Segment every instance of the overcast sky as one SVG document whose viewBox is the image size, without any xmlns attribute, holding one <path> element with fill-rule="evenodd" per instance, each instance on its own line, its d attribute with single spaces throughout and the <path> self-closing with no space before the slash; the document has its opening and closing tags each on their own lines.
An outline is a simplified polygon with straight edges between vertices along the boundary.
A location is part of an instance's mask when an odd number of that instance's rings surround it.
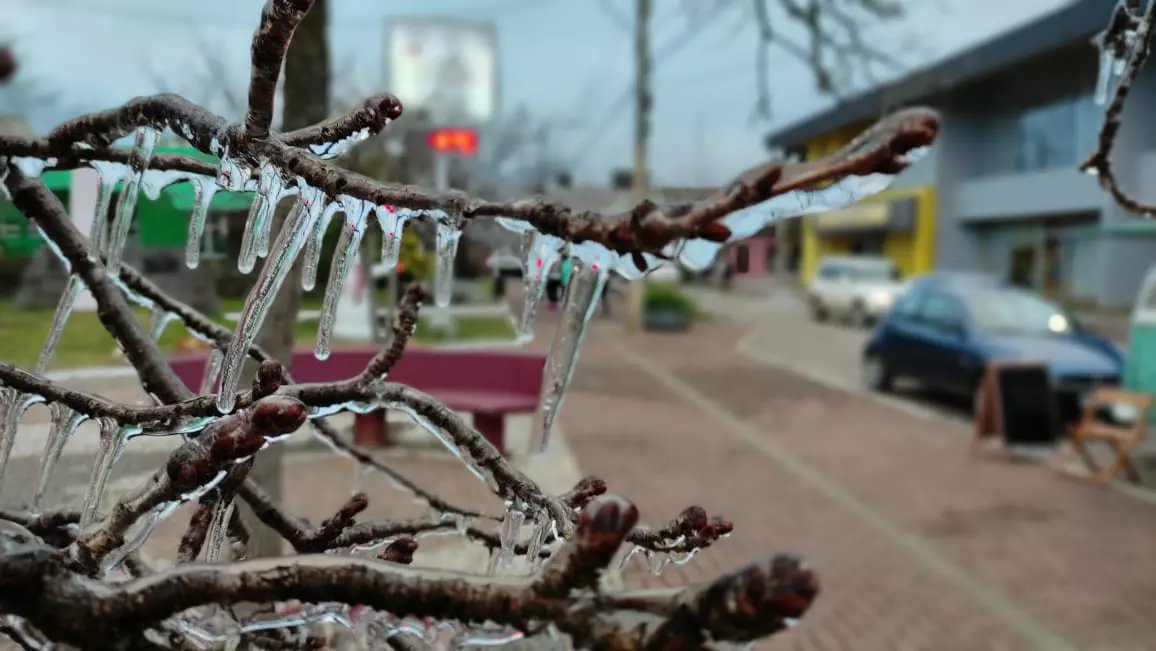
<svg viewBox="0 0 1156 651">
<path fill-rule="evenodd" d="M 385 26 L 388 14 L 428 14 L 492 20 L 498 29 L 502 109 L 525 105 L 533 118 L 557 124 L 551 146 L 564 159 L 578 162 L 578 182 L 604 184 L 612 168 L 631 165 L 631 104 L 628 95 L 633 75 L 631 34 L 613 15 L 632 16 L 631 0 L 331 0 L 332 48 L 343 83 L 366 94 L 382 90 Z M 59 93 L 59 104 L 30 117 L 34 127 L 43 130 L 74 112 L 107 108 L 139 95 L 174 89 L 202 102 L 213 92 L 198 81 L 204 68 L 203 48 L 210 48 L 229 67 L 221 74 L 223 86 L 243 93 L 248 76 L 248 44 L 263 0 L 0 0 L 3 34 L 15 37 L 23 77 Z M 757 39 L 743 0 L 711 22 L 701 18 L 717 0 L 656 0 L 651 42 L 658 55 L 654 75 L 655 105 L 651 153 L 656 184 L 722 183 L 735 172 L 763 158 L 762 135 L 774 125 L 785 125 L 824 107 L 828 101 L 817 94 L 806 69 L 779 53 L 771 67 L 772 122 L 750 122 L 755 99 L 754 55 Z M 904 21 L 876 28 L 875 42 L 916 68 L 1062 6 L 1066 0 L 914 0 Z M 169 79 L 170 89 L 158 88 L 160 77 Z"/>
</svg>

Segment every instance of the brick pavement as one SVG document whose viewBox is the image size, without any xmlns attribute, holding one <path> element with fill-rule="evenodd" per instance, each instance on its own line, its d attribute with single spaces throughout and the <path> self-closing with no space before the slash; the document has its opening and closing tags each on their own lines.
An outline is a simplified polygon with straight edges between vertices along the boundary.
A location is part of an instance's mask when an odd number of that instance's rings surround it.
<svg viewBox="0 0 1156 651">
<path fill-rule="evenodd" d="M 671 567 L 656 577 L 640 566 L 627 570 L 627 585 L 642 588 L 682 585 L 707 578 L 779 549 L 804 553 L 819 570 L 825 591 L 800 628 L 760 647 L 769 649 L 854 650 L 1088 649 L 1098 651 L 1156 649 L 1156 556 L 1149 551 L 1156 536 L 1156 510 L 1126 496 L 1059 476 L 1045 468 L 970 457 L 968 438 L 937 431 L 934 422 L 914 418 L 869 399 L 832 390 L 742 357 L 732 349 L 740 333 L 722 323 L 701 324 L 693 335 L 628 336 L 607 325 L 593 328 L 560 419 L 584 470 L 604 477 L 613 489 L 636 501 L 647 521 L 660 524 L 687 505 L 696 503 L 735 520 L 735 534 L 683 567 Z"/>
</svg>

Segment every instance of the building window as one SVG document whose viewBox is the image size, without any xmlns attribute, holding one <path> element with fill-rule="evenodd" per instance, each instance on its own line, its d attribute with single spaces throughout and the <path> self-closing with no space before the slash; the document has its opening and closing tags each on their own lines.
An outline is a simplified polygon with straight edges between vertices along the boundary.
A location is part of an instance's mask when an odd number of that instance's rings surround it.
<svg viewBox="0 0 1156 651">
<path fill-rule="evenodd" d="M 1016 164 L 1017 171 L 1027 172 L 1074 166 L 1094 149 L 1103 112 L 1095 106 L 1090 95 L 1085 95 L 1031 108 L 1020 115 L 1017 126 L 1019 140 Z"/>
</svg>

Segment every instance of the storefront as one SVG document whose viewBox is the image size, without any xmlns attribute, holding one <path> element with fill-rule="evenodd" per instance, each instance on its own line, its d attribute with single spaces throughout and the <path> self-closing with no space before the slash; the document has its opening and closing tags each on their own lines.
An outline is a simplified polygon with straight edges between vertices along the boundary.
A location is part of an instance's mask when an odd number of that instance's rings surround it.
<svg viewBox="0 0 1156 651">
<path fill-rule="evenodd" d="M 928 186 L 887 191 L 845 208 L 803 218 L 801 280 L 805 283 L 809 282 L 819 260 L 829 255 L 851 255 L 882 256 L 891 260 L 904 277 L 926 272 L 933 267 L 934 235 L 934 216 L 933 193 Z"/>
<path fill-rule="evenodd" d="M 1033 289 L 1048 297 L 1065 302 L 1095 304 L 1099 281 L 1100 253 L 1099 239 L 1102 233 L 1096 213 L 1024 220 L 996 220 L 973 227 L 979 246 L 982 268 L 997 275 L 1009 283 Z"/>
</svg>

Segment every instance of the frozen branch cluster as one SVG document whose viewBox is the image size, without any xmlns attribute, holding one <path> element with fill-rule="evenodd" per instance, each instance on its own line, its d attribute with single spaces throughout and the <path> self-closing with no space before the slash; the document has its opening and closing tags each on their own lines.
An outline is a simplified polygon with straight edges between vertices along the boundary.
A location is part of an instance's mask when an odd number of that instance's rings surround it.
<svg viewBox="0 0 1156 651">
<path fill-rule="evenodd" d="M 643 553 L 657 570 L 669 562 L 683 563 L 730 533 L 733 524 L 692 505 L 660 529 L 642 526 L 636 508 L 592 477 L 560 496 L 545 493 L 457 415 L 427 394 L 387 380 L 417 322 L 425 289 L 411 288 L 398 310 L 390 342 L 358 376 L 330 384 L 300 384 L 253 342 L 267 311 L 293 264 L 302 263 L 305 286 L 315 285 L 323 233 L 336 218 L 343 226 L 330 273 L 315 354 L 327 357 L 337 298 L 355 252 L 372 222 L 382 230 L 382 261 L 395 262 L 402 229 L 414 219 L 436 224 L 439 269 L 451 269 L 461 230 L 477 219 L 494 219 L 523 238 L 527 299 L 518 338 L 528 342 L 545 274 L 565 250 L 576 260 L 566 310 L 548 356 L 536 446 L 544 446 L 566 390 L 591 308 L 610 272 L 637 279 L 664 262 L 703 269 L 723 244 L 751 236 L 776 219 L 835 209 L 882 189 L 932 143 L 938 131 L 938 116 L 923 108 L 888 116 L 831 157 L 799 164 L 766 163 L 746 171 L 703 202 L 663 206 L 646 201 L 618 215 L 579 212 L 541 198 L 507 203 L 378 182 L 326 162 L 400 118 L 402 104 L 390 95 L 372 97 L 344 116 L 289 133 L 272 133 L 273 96 L 286 48 L 312 0 L 268 0 L 252 42 L 252 68 L 245 122 L 233 125 L 176 95 L 145 97 L 62 124 L 41 140 L 0 135 L 0 187 L 42 234 L 71 275 L 36 368 L 23 370 L 0 360 L 0 481 L 24 412 L 35 403 L 49 404 L 53 421 L 34 502 L 26 511 L 0 512 L 0 629 L 34 649 L 55 642 L 82 648 L 207 648 L 242 642 L 254 648 L 314 648 L 325 645 L 310 624 L 331 621 L 352 630 L 368 648 L 497 643 L 534 635 L 567 635 L 577 647 L 612 649 L 695 649 L 754 640 L 794 626 L 818 594 L 817 578 L 799 558 L 775 555 L 668 598 L 604 592 L 597 579 L 609 567 Z M 237 265 L 245 273 L 261 268 L 234 332 L 163 293 L 122 259 L 139 194 L 156 198 L 165 186 L 192 182 L 198 195 L 189 222 L 189 266 L 195 266 L 206 215 L 215 192 L 255 192 Z M 430 506 L 426 520 L 358 521 L 370 498 L 357 494 L 316 528 L 282 509 L 247 477 L 255 456 L 306 424 L 333 449 L 387 476 Z M 324 418 L 341 410 L 402 409 L 454 451 L 508 505 L 504 514 L 483 513 L 449 503 L 342 440 Z M 156 404 L 129 406 L 66 388 L 44 378 L 76 294 L 85 287 L 94 295 L 101 319 Z M 86 496 L 78 510 L 46 511 L 40 503 L 60 453 L 81 423 L 98 422 L 101 440 Z M 180 436 L 183 443 L 148 480 L 102 513 L 100 505 L 113 461 L 134 436 L 145 434 Z M 453 533 L 491 550 L 490 565 L 474 574 L 417 572 L 408 567 L 423 535 Z M 79 233 L 65 210 L 38 177 L 46 169 L 64 170 L 89 165 L 100 174 L 97 219 L 90 233 Z M 174 319 L 211 346 L 207 380 L 196 394 L 181 384 L 156 343 L 157 332 Z M 185 502 L 195 505 L 173 569 L 148 568 L 136 552 L 160 521 Z M 282 535 L 297 553 L 289 558 L 244 560 L 248 531 L 233 508 L 237 499 L 247 502 L 262 523 Z M 220 163 L 154 152 L 159 135 L 168 129 Z M 498 574 L 515 555 L 529 558 L 536 573 L 526 578 Z M 286 197 L 294 204 L 280 232 L 273 233 L 273 209 Z M 449 277 L 440 273 L 433 292 L 437 304 L 449 303 Z M 153 314 L 151 329 L 136 322 L 130 304 L 146 306 Z M 251 387 L 239 386 L 244 361 L 260 363 Z M 112 145 L 127 134 L 135 140 L 128 151 Z"/>
</svg>

